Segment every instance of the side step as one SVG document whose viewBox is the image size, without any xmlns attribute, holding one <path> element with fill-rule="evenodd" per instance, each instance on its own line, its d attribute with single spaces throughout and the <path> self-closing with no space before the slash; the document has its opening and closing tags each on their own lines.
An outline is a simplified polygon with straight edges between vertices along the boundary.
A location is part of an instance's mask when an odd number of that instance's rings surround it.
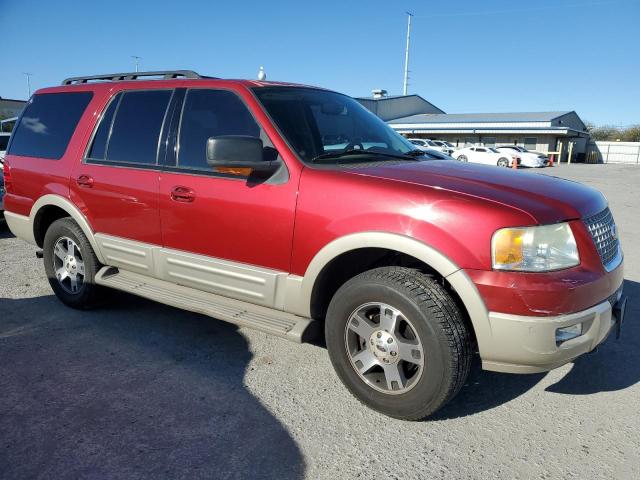
<svg viewBox="0 0 640 480">
<path fill-rule="evenodd" d="M 126 271 L 120 271 L 114 267 L 103 267 L 96 275 L 94 283 L 123 291 L 178 308 L 202 314 L 241 326 L 251 328 L 299 343 L 313 339 L 316 331 L 316 323 L 311 319 L 298 316 L 281 311 L 236 300 L 178 285 L 161 280 Z"/>
</svg>

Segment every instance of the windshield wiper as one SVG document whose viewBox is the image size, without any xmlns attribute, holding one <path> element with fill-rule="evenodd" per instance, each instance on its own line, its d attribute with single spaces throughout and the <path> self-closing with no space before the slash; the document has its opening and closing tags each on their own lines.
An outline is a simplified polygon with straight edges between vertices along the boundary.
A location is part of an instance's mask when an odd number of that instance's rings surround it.
<svg viewBox="0 0 640 480">
<path fill-rule="evenodd" d="M 313 158 L 311 161 L 315 164 L 318 160 L 329 159 L 338 159 L 345 156 L 354 155 L 381 156 L 384 157 L 391 158 L 416 161 L 418 159 L 411 155 L 410 156 L 411 151 L 407 154 L 393 154 L 371 151 L 355 149 L 343 151 L 328 152 L 324 153 Z"/>
</svg>

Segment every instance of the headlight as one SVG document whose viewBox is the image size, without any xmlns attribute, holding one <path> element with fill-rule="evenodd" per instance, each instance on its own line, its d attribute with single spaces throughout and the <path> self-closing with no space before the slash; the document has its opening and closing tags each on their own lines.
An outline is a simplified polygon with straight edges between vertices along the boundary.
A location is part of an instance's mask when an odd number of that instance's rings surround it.
<svg viewBox="0 0 640 480">
<path fill-rule="evenodd" d="M 579 265 L 580 261 L 575 239 L 568 223 L 561 223 L 553 225 L 518 228 L 507 228 L 496 231 L 492 239 L 492 263 L 494 269 L 503 270 L 535 272 L 541 272 L 559 270 Z"/>
</svg>

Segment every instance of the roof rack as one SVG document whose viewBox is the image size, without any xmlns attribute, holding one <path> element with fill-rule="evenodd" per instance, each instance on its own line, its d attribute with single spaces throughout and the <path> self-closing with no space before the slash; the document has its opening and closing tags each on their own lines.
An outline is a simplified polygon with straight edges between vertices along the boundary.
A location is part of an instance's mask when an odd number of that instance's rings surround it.
<svg viewBox="0 0 640 480">
<path fill-rule="evenodd" d="M 139 72 L 115 73 L 100 75 L 77 77 L 72 77 L 65 79 L 62 83 L 62 85 L 85 84 L 91 81 L 122 81 L 144 79 L 140 77 L 162 77 L 162 79 L 168 79 L 185 78 L 189 79 L 210 78 L 213 77 L 205 77 L 191 70 L 169 70 L 165 71 L 151 71 Z"/>
</svg>

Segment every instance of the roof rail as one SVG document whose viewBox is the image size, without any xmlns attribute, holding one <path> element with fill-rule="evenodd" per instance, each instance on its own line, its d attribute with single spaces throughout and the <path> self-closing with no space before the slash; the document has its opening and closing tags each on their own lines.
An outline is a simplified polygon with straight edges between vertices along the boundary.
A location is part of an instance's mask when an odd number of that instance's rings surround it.
<svg viewBox="0 0 640 480">
<path fill-rule="evenodd" d="M 139 72 L 115 73 L 100 75 L 76 77 L 72 77 L 65 79 L 61 85 L 84 84 L 93 81 L 122 81 L 144 79 L 140 77 L 162 77 L 162 79 L 168 79 L 185 78 L 189 79 L 208 78 L 212 77 L 204 77 L 191 70 L 168 70 L 166 71 L 149 71 Z"/>
</svg>

